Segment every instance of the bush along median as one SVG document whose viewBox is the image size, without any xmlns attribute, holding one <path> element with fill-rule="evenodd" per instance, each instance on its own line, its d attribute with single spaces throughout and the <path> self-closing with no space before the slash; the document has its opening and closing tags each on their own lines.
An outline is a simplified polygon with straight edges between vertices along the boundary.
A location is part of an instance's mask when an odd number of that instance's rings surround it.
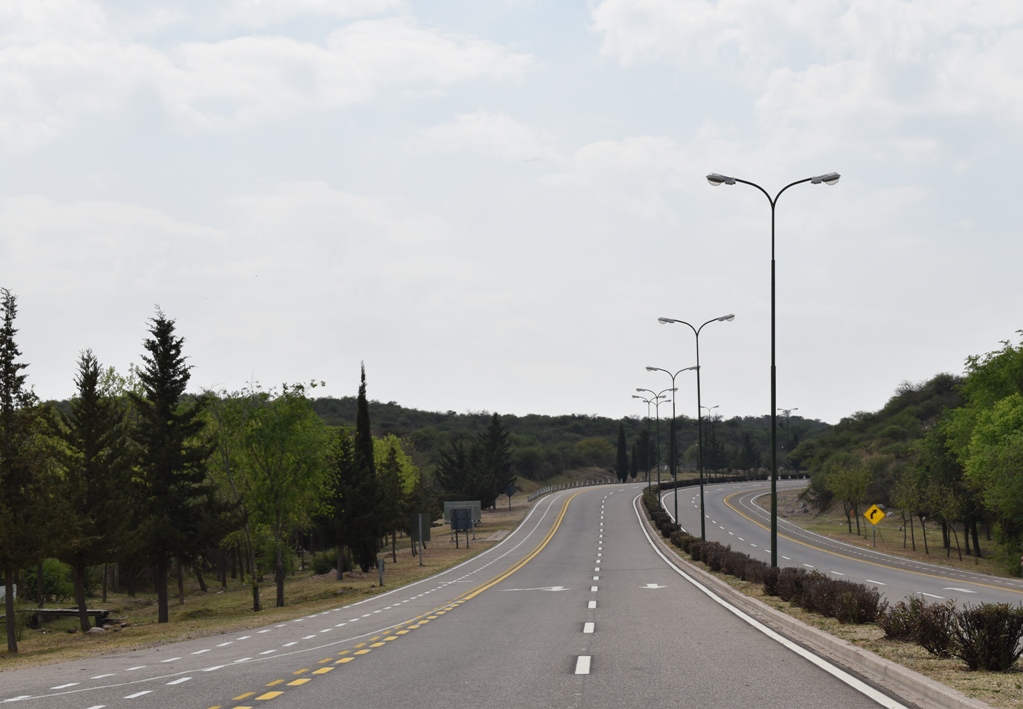
<svg viewBox="0 0 1023 709">
<path fill-rule="evenodd" d="M 761 584 L 766 595 L 775 596 L 809 612 L 836 619 L 842 623 L 868 624 L 876 623 L 887 639 L 914 642 L 936 657 L 957 657 L 971 670 L 1007 672 L 1016 665 L 1023 652 L 1023 605 L 986 604 L 958 609 L 952 601 L 941 604 L 927 604 L 915 596 L 890 606 L 873 587 L 849 581 L 833 579 L 817 571 L 794 567 L 772 568 L 765 562 L 716 542 L 707 542 L 683 532 L 660 506 L 656 491 L 649 490 L 644 492 L 644 502 L 652 522 L 670 542 L 696 562 L 703 562 L 712 571 L 736 577 L 748 582 Z"/>
</svg>

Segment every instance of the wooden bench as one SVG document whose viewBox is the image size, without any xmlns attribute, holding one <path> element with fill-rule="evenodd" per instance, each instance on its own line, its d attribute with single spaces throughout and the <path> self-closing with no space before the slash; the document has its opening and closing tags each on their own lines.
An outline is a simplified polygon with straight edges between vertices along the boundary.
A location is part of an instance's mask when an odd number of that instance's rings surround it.
<svg viewBox="0 0 1023 709">
<path fill-rule="evenodd" d="M 78 618 L 80 613 L 79 609 L 75 608 L 38 608 L 30 611 L 32 628 L 40 628 L 43 619 L 66 618 Z M 97 627 L 102 626 L 103 622 L 109 618 L 111 611 L 103 609 L 87 609 L 85 612 L 87 616 L 95 619 L 93 624 Z"/>
</svg>

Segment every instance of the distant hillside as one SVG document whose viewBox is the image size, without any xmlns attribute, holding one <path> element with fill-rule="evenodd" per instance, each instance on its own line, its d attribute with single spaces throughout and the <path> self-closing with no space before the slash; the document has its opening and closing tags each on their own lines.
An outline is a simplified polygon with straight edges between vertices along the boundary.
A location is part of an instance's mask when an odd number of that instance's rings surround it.
<svg viewBox="0 0 1023 709">
<path fill-rule="evenodd" d="M 903 383 L 883 408 L 876 412 L 859 412 L 842 420 L 818 436 L 800 443 L 791 453 L 792 461 L 811 472 L 812 478 L 823 474 L 830 464 L 856 462 L 866 465 L 870 471 L 870 485 L 867 492 L 868 499 L 888 504 L 898 476 L 917 462 L 924 437 L 936 424 L 945 412 L 962 405 L 963 399 L 960 389 L 962 378 L 949 374 L 939 374 L 926 382 L 918 384 Z"/>
<path fill-rule="evenodd" d="M 583 467 L 613 468 L 619 420 L 597 416 L 575 415 L 550 416 L 538 415 L 501 415 L 501 421 L 514 447 L 513 462 L 518 474 L 530 479 L 544 479 L 568 469 Z M 369 405 L 374 436 L 394 434 L 412 445 L 419 464 L 428 467 L 432 465 L 437 451 L 459 436 L 473 436 L 485 428 L 491 412 L 444 413 L 405 408 L 394 402 L 373 402 Z M 759 465 L 767 465 L 770 440 L 770 417 L 723 419 L 719 417 L 704 419 L 706 468 L 759 467 L 740 465 L 751 456 L 759 459 Z M 795 416 L 779 418 L 779 439 L 780 459 L 784 464 L 784 452 L 828 429 L 828 424 Z M 330 425 L 353 426 L 355 418 L 355 398 L 347 397 L 342 399 L 324 398 L 314 401 L 314 409 Z M 679 415 L 677 419 L 680 467 L 693 467 L 696 460 L 697 420 Z M 647 427 L 646 418 L 625 418 L 624 423 L 629 448 Z M 669 419 L 660 421 L 661 456 L 666 466 L 668 458 Z M 655 421 L 649 421 L 651 441 L 655 440 Z"/>
</svg>

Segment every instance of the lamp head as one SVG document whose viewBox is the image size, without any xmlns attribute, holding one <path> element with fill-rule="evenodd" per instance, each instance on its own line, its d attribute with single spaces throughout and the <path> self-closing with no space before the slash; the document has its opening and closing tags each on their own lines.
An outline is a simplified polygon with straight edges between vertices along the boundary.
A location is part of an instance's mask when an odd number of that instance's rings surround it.
<svg viewBox="0 0 1023 709">
<path fill-rule="evenodd" d="M 719 186 L 723 184 L 730 185 L 734 185 L 736 181 L 734 177 L 730 177 L 718 174 L 719 173 L 712 173 L 705 176 L 711 186 Z"/>
<path fill-rule="evenodd" d="M 668 324 L 676 322 L 674 319 L 662 317 L 658 317 L 658 322 L 661 324 Z"/>
<path fill-rule="evenodd" d="M 735 316 L 734 314 L 729 314 L 716 319 L 719 321 L 730 321 L 734 320 Z"/>
<path fill-rule="evenodd" d="M 810 180 L 812 184 L 818 184 L 823 183 L 829 185 L 835 185 L 841 177 L 839 173 L 835 172 L 831 172 L 826 174 L 814 177 Z"/>
<path fill-rule="evenodd" d="M 650 366 L 647 366 L 645 367 L 646 371 L 658 371 L 658 368 Z"/>
</svg>

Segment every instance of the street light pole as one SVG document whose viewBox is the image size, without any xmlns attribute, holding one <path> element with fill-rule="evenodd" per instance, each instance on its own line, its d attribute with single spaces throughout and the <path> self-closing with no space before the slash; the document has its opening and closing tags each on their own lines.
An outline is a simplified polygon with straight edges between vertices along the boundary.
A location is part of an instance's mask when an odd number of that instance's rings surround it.
<svg viewBox="0 0 1023 709">
<path fill-rule="evenodd" d="M 635 394 L 631 397 L 643 401 L 647 404 L 646 431 L 649 439 L 649 419 L 650 407 L 652 400 Z M 648 488 L 650 484 L 650 476 L 649 465 L 646 471 L 646 479 Z M 648 452 L 644 455 L 647 456 Z"/>
<path fill-rule="evenodd" d="M 777 430 L 776 377 L 776 317 L 775 238 L 775 215 L 777 202 L 781 195 L 791 187 L 803 183 L 835 185 L 841 177 L 836 171 L 826 174 L 795 181 L 785 186 L 773 197 L 761 186 L 752 182 L 715 173 L 707 174 L 707 179 L 711 186 L 730 185 L 741 183 L 754 187 L 762 192 L 769 201 L 771 209 L 771 535 L 771 567 L 777 567 Z"/>
<path fill-rule="evenodd" d="M 671 377 L 672 385 L 672 417 L 670 429 L 670 443 L 669 447 L 670 455 L 670 469 L 673 481 L 674 499 L 674 520 L 676 525 L 678 525 L 677 486 L 677 472 L 675 444 L 675 421 L 676 417 L 675 410 L 675 404 L 677 388 L 675 386 L 675 377 L 679 374 L 685 371 L 698 370 L 698 367 L 690 367 L 679 370 L 673 374 L 668 370 L 656 367 L 646 366 L 647 371 L 659 371 L 667 373 Z"/>
<path fill-rule="evenodd" d="M 700 494 L 701 540 L 706 541 L 704 498 L 704 467 L 702 421 L 701 384 L 701 374 L 699 350 L 699 336 L 704 326 L 712 322 L 722 322 L 735 320 L 734 314 L 728 314 L 705 322 L 697 328 L 685 321 L 671 318 L 658 317 L 658 322 L 662 324 L 683 324 L 689 326 L 694 333 L 696 344 L 696 356 L 697 364 L 695 368 L 697 376 L 698 412 L 698 438 L 699 476 Z M 676 501 L 677 499 L 677 487 L 676 489 Z"/>
<path fill-rule="evenodd" d="M 655 451 L 657 471 L 657 480 L 658 492 L 660 489 L 660 465 L 659 440 L 659 406 L 667 398 L 664 393 L 670 390 L 666 389 L 656 393 L 651 390 L 637 387 L 636 392 L 647 392 L 653 395 L 651 401 L 655 403 L 656 421 L 656 432 Z M 632 395 L 636 398 L 644 398 L 634 395 Z"/>
</svg>

